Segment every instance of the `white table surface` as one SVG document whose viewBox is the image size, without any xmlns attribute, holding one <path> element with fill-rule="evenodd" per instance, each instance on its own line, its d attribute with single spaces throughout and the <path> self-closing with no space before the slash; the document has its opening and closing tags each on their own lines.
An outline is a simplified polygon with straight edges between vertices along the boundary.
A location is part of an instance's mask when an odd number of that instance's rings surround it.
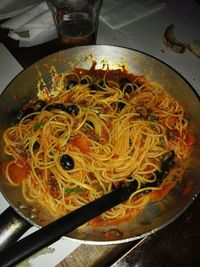
<svg viewBox="0 0 200 267">
<path fill-rule="evenodd" d="M 165 3 L 164 7 L 157 12 L 155 12 L 150 15 L 134 21 L 116 30 L 113 30 L 100 20 L 97 44 L 109 44 L 132 48 L 149 54 L 159 59 L 168 64 L 175 69 L 193 86 L 196 91 L 200 94 L 200 58 L 196 57 L 188 50 L 183 54 L 178 54 L 174 52 L 169 48 L 166 48 L 162 41 L 163 35 L 165 30 L 170 24 L 174 24 L 175 28 L 174 33 L 177 39 L 185 43 L 189 43 L 193 40 L 200 40 L 200 2 L 198 3 L 194 0 L 168 0 L 164 1 L 161 1 Z M 163 48 L 164 53 L 160 52 Z M 153 0 L 146 0 L 147 2 Z M 123 9 L 121 11 L 123 14 Z M 120 13 L 119 18 L 120 20 Z"/>
<path fill-rule="evenodd" d="M 153 12 L 146 16 L 140 17 L 134 20 L 129 14 L 131 22 L 114 30 L 113 29 L 112 25 L 109 26 L 100 18 L 97 40 L 97 44 L 109 44 L 132 48 L 149 54 L 161 60 L 174 68 L 193 86 L 196 91 L 200 94 L 200 59 L 195 56 L 188 50 L 183 54 L 174 53 L 171 49 L 165 47 L 162 41 L 163 33 L 167 26 L 173 23 L 175 27 L 174 35 L 182 42 L 188 43 L 195 39 L 200 41 L 200 5 L 194 0 L 189 1 L 185 0 L 181 1 L 175 0 L 161 1 L 162 5 L 159 10 Z M 54 266 L 72 252 L 80 244 L 67 240 L 61 240 L 52 245 L 49 251 L 43 251 L 44 255 L 40 255 L 27 261 L 26 260 L 27 266 L 42 266 L 49 267 Z M 22 68 L 4 46 L 0 43 L 0 91 L 2 91 L 12 78 L 16 76 L 22 69 Z M 4 210 L 8 205 L 8 204 L 1 194 L 0 197 L 0 212 Z M 117 15 L 122 25 L 124 16 L 122 8 L 117 14 Z M 104 4 L 102 8 L 108 8 L 108 0 L 104 0 Z M 114 2 L 119 3 L 117 0 L 112 0 L 109 2 L 111 6 Z M 36 231 L 34 227 L 29 232 Z M 125 8 L 124 12 L 128 12 Z M 146 0 L 154 2 L 153 0 Z"/>
</svg>

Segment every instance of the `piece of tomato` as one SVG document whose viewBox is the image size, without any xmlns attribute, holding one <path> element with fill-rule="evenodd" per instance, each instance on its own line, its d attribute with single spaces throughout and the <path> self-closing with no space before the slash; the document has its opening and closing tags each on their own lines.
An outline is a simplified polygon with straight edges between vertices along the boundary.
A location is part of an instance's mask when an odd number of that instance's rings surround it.
<svg viewBox="0 0 200 267">
<path fill-rule="evenodd" d="M 190 146 L 194 143 L 194 136 L 189 134 L 190 133 L 188 133 L 185 139 L 186 143 Z"/>
<path fill-rule="evenodd" d="M 71 144 L 79 149 L 82 153 L 87 154 L 90 152 L 90 142 L 89 140 L 86 136 L 82 135 L 78 135 L 80 134 L 76 135 L 71 141 Z"/>
<path fill-rule="evenodd" d="M 165 196 L 174 186 L 174 182 L 169 182 L 165 184 L 164 184 L 160 190 L 156 190 L 151 193 L 151 197 L 156 201 L 158 201 L 162 200 Z"/>
<path fill-rule="evenodd" d="M 174 127 L 176 123 L 177 119 L 177 117 L 170 116 L 172 117 L 168 117 L 161 120 L 160 121 L 161 124 L 168 127 L 169 126 L 170 127 Z"/>
<path fill-rule="evenodd" d="M 72 103 L 72 99 L 74 94 L 72 93 L 68 93 L 68 94 L 65 101 L 67 102 L 65 103 Z"/>
<path fill-rule="evenodd" d="M 6 170 L 8 167 L 8 172 L 9 176 L 13 183 L 18 184 L 20 184 L 23 180 L 27 178 L 28 166 L 27 164 L 21 165 L 18 164 L 13 161 L 11 162 L 7 161 L 3 161 L 2 166 L 2 171 L 4 175 L 6 174 Z"/>
<path fill-rule="evenodd" d="M 172 131 L 174 136 L 179 137 L 180 137 L 180 134 L 179 130 L 174 128 Z"/>
<path fill-rule="evenodd" d="M 195 136 L 190 132 L 189 125 L 187 125 L 183 130 L 183 138 L 187 144 L 189 146 L 193 145 L 193 144 L 195 140 Z"/>
</svg>

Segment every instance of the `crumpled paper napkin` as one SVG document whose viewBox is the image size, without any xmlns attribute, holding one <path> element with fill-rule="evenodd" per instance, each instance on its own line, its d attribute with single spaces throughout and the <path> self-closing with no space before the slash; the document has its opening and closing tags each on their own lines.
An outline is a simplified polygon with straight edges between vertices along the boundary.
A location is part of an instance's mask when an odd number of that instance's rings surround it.
<svg viewBox="0 0 200 267">
<path fill-rule="evenodd" d="M 39 4 L 23 13 L 12 18 L 1 25 L 2 28 L 10 29 L 8 36 L 16 40 L 19 40 L 19 47 L 27 47 L 36 45 L 41 44 L 56 38 L 57 37 L 57 33 L 52 14 L 45 0 Z M 113 30 L 117 30 L 131 23 L 136 20 L 140 19 L 153 13 L 165 7 L 166 4 L 164 0 L 104 0 L 101 9 L 100 15 L 100 19 L 106 24 Z"/>
<path fill-rule="evenodd" d="M 19 40 L 19 47 L 28 47 L 38 45 L 47 42 L 56 38 L 57 36 L 57 32 L 53 18 L 52 14 L 45 0 L 34 7 L 29 9 L 25 12 L 10 19 L 2 24 L 1 25 L 2 28 L 10 29 L 8 36 L 15 40 Z"/>
</svg>

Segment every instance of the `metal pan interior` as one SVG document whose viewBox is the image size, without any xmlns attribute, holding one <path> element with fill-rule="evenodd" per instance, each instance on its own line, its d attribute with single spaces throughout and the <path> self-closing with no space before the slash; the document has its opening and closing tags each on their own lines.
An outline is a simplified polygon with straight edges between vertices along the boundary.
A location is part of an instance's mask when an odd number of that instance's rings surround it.
<svg viewBox="0 0 200 267">
<path fill-rule="evenodd" d="M 196 137 L 196 143 L 192 155 L 190 167 L 186 172 L 182 183 L 168 193 L 166 197 L 160 202 L 151 202 L 140 215 L 126 223 L 118 225 L 93 229 L 89 227 L 85 227 L 77 229 L 66 236 L 82 243 L 93 244 L 115 244 L 134 240 L 155 232 L 168 224 L 177 218 L 188 206 L 193 200 L 199 191 L 200 187 L 200 163 L 199 165 L 200 151 L 199 141 L 200 139 L 200 129 L 199 120 L 200 108 L 198 96 L 188 82 L 173 69 L 162 62 L 146 54 L 137 51 L 124 48 L 111 46 L 92 46 L 78 47 L 65 50 L 49 56 L 32 65 L 28 68 L 20 73 L 8 86 L 0 97 L 0 123 L 1 127 L 0 132 L 1 137 L 0 142 L 1 151 L 0 156 L 0 160 L 4 160 L 2 135 L 4 130 L 9 126 L 11 120 L 10 115 L 14 110 L 18 110 L 24 103 L 30 99 L 36 98 L 38 79 L 42 76 L 47 83 L 51 83 L 51 78 L 49 74 L 49 68 L 53 65 L 58 73 L 63 72 L 78 67 L 89 69 L 93 61 L 97 61 L 97 68 L 102 68 L 103 65 L 108 64 L 110 69 L 124 66 L 130 72 L 140 75 L 145 75 L 148 80 L 155 81 L 159 83 L 183 104 L 192 128 L 194 129 Z M 3 194 L 15 210 L 31 223 L 39 227 L 49 223 L 54 219 L 42 208 L 39 216 L 34 213 L 34 205 L 26 202 L 23 198 L 19 187 L 13 187 L 8 184 L 1 173 L 0 180 L 0 187 Z M 117 229 L 123 234 L 116 240 L 106 240 L 105 233 L 111 229 Z M 183 196 L 181 192 L 188 180 L 192 182 L 192 189 L 188 194 Z"/>
</svg>

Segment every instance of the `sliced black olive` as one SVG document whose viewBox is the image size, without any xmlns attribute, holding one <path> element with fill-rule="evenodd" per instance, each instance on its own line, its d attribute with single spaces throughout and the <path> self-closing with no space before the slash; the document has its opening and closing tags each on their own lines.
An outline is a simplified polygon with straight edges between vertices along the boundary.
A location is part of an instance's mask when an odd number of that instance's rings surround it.
<svg viewBox="0 0 200 267">
<path fill-rule="evenodd" d="M 83 84 L 84 85 L 89 83 L 87 79 L 84 78 L 80 80 L 80 84 Z"/>
<path fill-rule="evenodd" d="M 54 106 L 54 108 L 60 110 L 65 111 L 66 107 L 64 104 L 59 103 L 55 103 Z"/>
<path fill-rule="evenodd" d="M 65 111 L 70 114 L 73 115 L 71 114 L 78 115 L 79 111 L 79 109 L 76 105 L 72 104 L 73 105 L 69 105 L 65 107 Z"/>
<path fill-rule="evenodd" d="M 93 128 L 94 128 L 94 125 L 92 121 L 88 120 L 86 120 L 86 123 Z"/>
<path fill-rule="evenodd" d="M 65 88 L 68 90 L 71 89 L 79 83 L 75 80 L 68 80 Z"/>
<path fill-rule="evenodd" d="M 126 93 L 131 94 L 129 93 L 133 92 L 133 87 L 131 85 L 127 85 L 125 88 L 124 93 Z"/>
<path fill-rule="evenodd" d="M 24 116 L 28 115 L 36 111 L 32 108 L 28 108 L 24 110 Z M 30 118 L 28 119 L 32 119 L 37 115 L 32 115 L 28 117 Z"/>
<path fill-rule="evenodd" d="M 28 108 L 30 109 L 26 109 L 25 112 L 26 115 L 30 114 L 36 111 L 32 108 Z M 33 115 L 29 116 L 30 117 L 28 118 L 33 120 L 36 115 L 37 114 L 31 114 Z"/>
<path fill-rule="evenodd" d="M 90 90 L 93 91 L 99 91 L 103 89 L 96 84 L 90 84 L 89 87 Z"/>
<path fill-rule="evenodd" d="M 29 114 L 33 113 L 34 111 L 34 109 L 32 108 L 28 108 L 24 110 L 22 109 L 21 109 L 14 113 L 14 120 L 13 118 L 14 123 L 16 123 L 20 122 L 22 118 Z M 32 117 L 28 117 L 32 119 L 36 116 L 34 114 Z"/>
<path fill-rule="evenodd" d="M 42 100 L 38 100 L 35 104 L 35 108 L 34 106 L 35 111 L 41 111 L 43 107 L 44 107 L 48 104 L 46 102 Z"/>
<path fill-rule="evenodd" d="M 78 115 L 79 111 L 79 109 L 76 105 L 72 104 L 73 105 L 67 105 L 67 106 L 61 103 L 57 103 L 49 105 L 48 105 L 45 109 L 49 111 L 55 109 L 61 110 L 70 114 Z"/>
<path fill-rule="evenodd" d="M 161 165 L 161 170 L 164 174 L 168 174 L 169 170 L 175 166 L 175 164 L 173 160 L 175 156 L 175 152 L 174 151 L 170 151 L 170 153 L 167 159 L 164 160 Z"/>
<path fill-rule="evenodd" d="M 72 157 L 66 154 L 65 154 L 61 156 L 60 161 L 60 165 L 61 165 L 63 169 L 68 170 L 70 170 L 74 168 L 74 161 Z"/>
<path fill-rule="evenodd" d="M 33 113 L 35 110 L 32 108 L 28 108 L 24 110 L 25 115 L 27 115 Z"/>
<path fill-rule="evenodd" d="M 137 86 L 133 84 L 131 85 L 127 85 L 124 91 L 126 93 L 130 94 L 132 92 L 136 91 L 137 87 Z"/>
<path fill-rule="evenodd" d="M 65 111 L 66 107 L 64 104 L 59 103 L 55 103 L 55 104 L 48 105 L 45 109 L 49 111 L 55 109 L 56 109 L 60 110 Z"/>
<path fill-rule="evenodd" d="M 101 87 L 105 88 L 106 86 L 105 82 L 103 80 L 101 81 L 97 84 Z"/>
<path fill-rule="evenodd" d="M 133 89 L 135 92 L 138 87 L 134 84 L 133 85 Z"/>
<path fill-rule="evenodd" d="M 122 78 L 119 80 L 120 90 L 123 90 L 124 89 L 124 92 L 129 94 L 137 89 L 138 88 L 134 85 L 130 85 L 131 83 L 130 79 L 127 78 L 127 77 L 123 77 L 125 78 Z M 123 88 L 125 87 L 125 89 Z"/>
<path fill-rule="evenodd" d="M 119 80 L 120 89 L 122 90 L 127 83 L 131 83 L 130 79 L 126 78 L 128 77 L 124 77 Z"/>
<path fill-rule="evenodd" d="M 121 181 L 115 184 L 113 182 L 112 187 L 112 189 L 115 190 L 119 188 L 123 188 L 127 187 L 131 189 L 130 190 L 134 191 L 133 192 L 137 190 L 138 186 L 138 184 L 137 180 L 134 180 L 128 183 L 124 183 L 123 181 Z M 131 179 L 133 178 L 131 177 L 130 177 Z M 129 180 L 129 177 L 128 178 Z"/>
<path fill-rule="evenodd" d="M 37 141 L 36 140 L 33 146 L 33 148 L 34 150 L 39 149 L 40 145 L 41 144 Z"/>
<path fill-rule="evenodd" d="M 23 117 L 25 116 L 25 112 L 24 111 L 20 109 L 19 111 L 18 109 L 18 111 L 14 113 L 14 123 L 16 123 L 20 122 Z"/>
<path fill-rule="evenodd" d="M 157 169 L 154 174 L 156 178 L 156 180 L 152 183 L 150 183 L 150 186 L 154 187 L 158 187 L 162 184 L 164 177 L 165 177 L 163 173 L 158 171 Z"/>
<path fill-rule="evenodd" d="M 118 110 L 121 111 L 126 105 L 124 102 L 118 102 Z"/>
</svg>

